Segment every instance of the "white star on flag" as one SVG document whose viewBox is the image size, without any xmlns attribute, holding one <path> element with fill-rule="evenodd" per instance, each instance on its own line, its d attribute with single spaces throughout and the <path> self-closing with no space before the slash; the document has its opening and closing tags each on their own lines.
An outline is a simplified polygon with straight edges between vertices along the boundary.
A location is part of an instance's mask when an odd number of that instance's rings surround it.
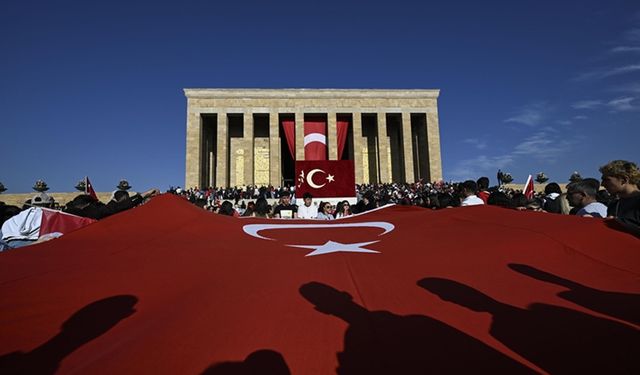
<svg viewBox="0 0 640 375">
<path fill-rule="evenodd" d="M 331 253 L 340 252 L 368 253 L 380 253 L 379 251 L 371 250 L 363 247 L 380 241 L 376 241 L 357 243 L 347 244 L 336 242 L 329 240 L 325 244 L 321 245 L 288 245 L 286 246 L 302 248 L 313 249 L 314 251 L 305 255 L 306 257 Z"/>
<path fill-rule="evenodd" d="M 334 176 L 330 174 L 327 174 L 329 175 L 325 178 L 330 182 L 334 182 Z"/>
</svg>

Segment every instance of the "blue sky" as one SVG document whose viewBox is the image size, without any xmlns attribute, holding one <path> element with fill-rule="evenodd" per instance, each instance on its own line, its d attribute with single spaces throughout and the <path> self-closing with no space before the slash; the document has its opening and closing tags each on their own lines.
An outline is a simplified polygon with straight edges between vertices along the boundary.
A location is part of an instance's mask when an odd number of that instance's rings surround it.
<svg viewBox="0 0 640 375">
<path fill-rule="evenodd" d="M 318 1 L 188 1 L 175 2 L 108 1 L 5 1 L 0 8 L 0 180 L 12 193 L 29 192 L 36 179 L 45 179 L 53 191 L 71 191 L 78 180 L 88 174 L 98 191 L 112 191 L 120 178 L 126 178 L 136 190 L 184 183 L 186 102 L 182 88 L 440 88 L 439 111 L 444 178 L 458 180 L 488 175 L 494 185 L 497 168 L 511 172 L 517 182 L 523 183 L 529 173 L 545 172 L 552 180 L 564 183 L 575 169 L 585 176 L 598 176 L 598 167 L 612 159 L 640 160 L 640 3 L 636 1 Z"/>
</svg>

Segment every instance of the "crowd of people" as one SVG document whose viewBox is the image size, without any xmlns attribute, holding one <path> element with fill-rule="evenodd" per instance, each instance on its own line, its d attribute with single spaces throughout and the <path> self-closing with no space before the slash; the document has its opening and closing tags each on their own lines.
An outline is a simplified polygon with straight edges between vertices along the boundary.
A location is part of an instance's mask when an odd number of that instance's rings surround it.
<svg viewBox="0 0 640 375">
<path fill-rule="evenodd" d="M 640 171 L 636 163 L 622 160 L 615 160 L 601 167 L 601 179 L 572 176 L 572 182 L 567 185 L 565 192 L 557 182 L 547 183 L 543 191 L 527 195 L 524 191 L 510 188 L 499 184 L 490 188 L 490 181 L 488 177 L 456 183 L 443 181 L 431 182 L 371 184 L 356 185 L 356 203 L 352 205 L 346 200 L 335 204 L 325 201 L 313 202 L 314 197 L 309 194 L 305 194 L 300 205 L 293 204 L 292 199 L 295 195 L 295 187 L 246 186 L 223 189 L 219 188 L 200 189 L 196 187 L 188 189 L 172 188 L 168 192 L 180 195 L 203 208 L 223 215 L 296 218 L 330 220 L 366 211 L 389 204 L 412 205 L 434 210 L 464 206 L 487 204 L 515 210 L 524 210 L 616 220 L 625 229 L 640 237 Z M 271 206 L 268 199 L 277 201 Z"/>
<path fill-rule="evenodd" d="M 543 192 L 530 194 L 500 185 L 490 187 L 490 181 L 487 177 L 455 183 L 441 181 L 429 182 L 374 184 L 356 185 L 356 203 L 352 205 L 348 200 L 340 201 L 335 204 L 321 200 L 315 203 L 312 194 L 305 194 L 300 205 L 295 204 L 295 187 L 247 186 L 228 188 L 188 188 L 172 187 L 166 192 L 178 195 L 198 206 L 221 215 L 272 218 L 291 218 L 329 220 L 342 218 L 389 204 L 412 205 L 434 210 L 475 205 L 493 205 L 509 209 L 539 211 L 555 214 L 575 215 L 610 220 L 621 228 L 640 237 L 640 170 L 635 162 L 616 160 L 600 167 L 601 179 L 591 178 L 577 179 L 567 185 L 564 192 L 556 182 L 547 183 Z M 98 220 L 131 208 L 160 193 L 158 189 L 152 189 L 140 194 L 128 194 L 129 183 L 123 180 L 106 204 L 87 194 L 80 194 L 62 208 L 63 212 Z M 31 207 L 54 207 L 53 198 L 41 191 L 27 201 L 22 209 L 0 202 L 0 219 L 3 224 L 0 234 L 0 249 L 12 248 L 36 240 L 15 232 L 25 218 L 27 209 Z M 5 189 L 0 183 L 0 192 Z"/>
</svg>

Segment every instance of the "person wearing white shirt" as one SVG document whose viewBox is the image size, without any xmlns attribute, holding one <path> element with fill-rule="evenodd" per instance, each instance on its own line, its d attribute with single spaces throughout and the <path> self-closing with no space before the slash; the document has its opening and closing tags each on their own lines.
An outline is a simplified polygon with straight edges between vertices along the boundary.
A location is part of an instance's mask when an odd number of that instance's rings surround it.
<svg viewBox="0 0 640 375">
<path fill-rule="evenodd" d="M 576 212 L 576 216 L 581 216 L 603 218 L 607 218 L 607 206 L 601 203 L 596 200 L 598 181 L 594 179 L 586 179 L 581 181 L 572 183 L 567 186 L 567 199 L 572 206 L 580 209 Z M 595 180 L 595 184 L 590 182 Z"/>
<path fill-rule="evenodd" d="M 298 218 L 305 219 L 317 219 L 318 209 L 313 203 L 313 196 L 309 193 L 304 193 L 303 198 L 304 203 L 298 207 Z"/>
<path fill-rule="evenodd" d="M 472 180 L 467 180 L 460 185 L 460 191 L 463 198 L 462 203 L 461 201 L 461 206 L 483 205 L 484 201 L 480 198 L 476 196 L 477 188 L 477 183 Z"/>
</svg>

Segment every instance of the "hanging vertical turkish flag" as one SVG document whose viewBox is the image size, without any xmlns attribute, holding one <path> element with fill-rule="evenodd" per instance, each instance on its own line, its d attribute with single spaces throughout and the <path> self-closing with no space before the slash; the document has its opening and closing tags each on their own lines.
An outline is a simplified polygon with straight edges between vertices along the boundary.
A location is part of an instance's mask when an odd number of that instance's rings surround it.
<svg viewBox="0 0 640 375">
<path fill-rule="evenodd" d="M 327 160 L 326 126 L 325 121 L 304 121 L 304 140 L 305 160 Z"/>
<path fill-rule="evenodd" d="M 337 121 L 336 127 L 337 129 L 337 138 L 338 152 L 338 156 L 337 160 L 342 160 L 348 133 L 349 123 L 348 121 Z"/>
<path fill-rule="evenodd" d="M 304 193 L 308 192 L 315 197 L 355 197 L 355 187 L 354 164 L 352 160 L 342 160 L 340 161 L 296 161 L 296 196 L 301 197 Z"/>
<path fill-rule="evenodd" d="M 294 160 L 296 159 L 295 150 L 295 121 L 285 120 L 287 121 L 282 121 L 282 125 L 288 146 L 289 151 L 292 158 Z"/>
</svg>

